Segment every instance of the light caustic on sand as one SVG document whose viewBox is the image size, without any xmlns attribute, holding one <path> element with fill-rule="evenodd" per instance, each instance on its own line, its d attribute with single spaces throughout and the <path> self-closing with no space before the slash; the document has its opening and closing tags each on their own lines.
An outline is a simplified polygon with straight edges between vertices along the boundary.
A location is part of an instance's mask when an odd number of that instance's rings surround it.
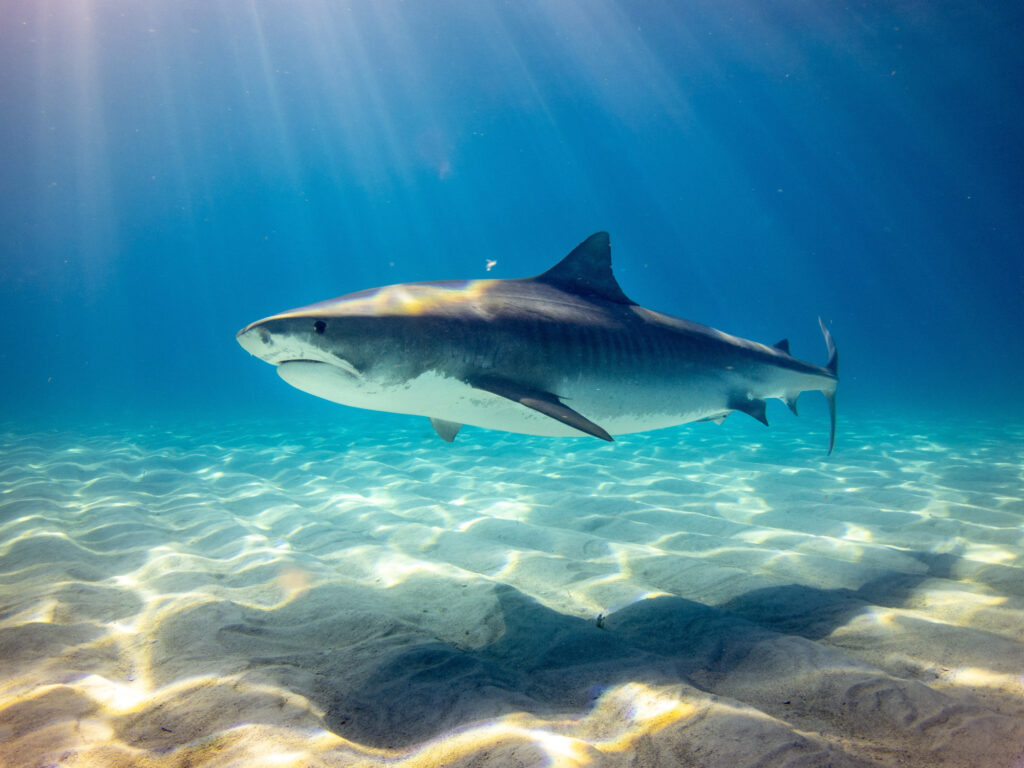
<svg viewBox="0 0 1024 768">
<path fill-rule="evenodd" d="M 977 425 L 971 443 L 956 439 L 964 430 L 893 437 L 879 423 L 846 430 L 841 452 L 826 463 L 814 438 L 783 428 L 759 445 L 730 440 L 728 432 L 696 429 L 635 436 L 609 446 L 468 432 L 457 449 L 426 443 L 419 432 L 245 431 L 215 426 L 188 434 L 144 432 L 7 433 L 0 480 L 0 762 L 11 765 L 460 765 L 487 757 L 488 764 L 627 765 L 640 754 L 649 765 L 699 764 L 970 765 L 1014 765 L 1024 748 L 1024 502 L 1021 498 L 1022 434 Z"/>
</svg>

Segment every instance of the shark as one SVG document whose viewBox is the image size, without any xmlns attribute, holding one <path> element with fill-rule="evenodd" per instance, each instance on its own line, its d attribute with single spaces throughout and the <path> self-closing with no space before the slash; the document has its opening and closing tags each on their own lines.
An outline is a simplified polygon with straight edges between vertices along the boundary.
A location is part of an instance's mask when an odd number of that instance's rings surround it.
<svg viewBox="0 0 1024 768">
<path fill-rule="evenodd" d="M 766 400 L 777 397 L 795 413 L 800 393 L 820 390 L 827 400 L 830 417 L 829 454 L 834 450 L 838 353 L 832 335 L 819 316 L 829 358 L 823 367 L 792 357 L 787 339 L 768 346 L 641 306 L 627 297 L 613 275 L 609 234 L 601 231 L 588 237 L 552 268 L 534 277 L 404 283 L 365 290 L 272 315 L 245 326 L 235 337 L 244 350 L 274 366 L 283 380 L 299 390 L 346 406 L 427 417 L 440 437 L 451 443 L 463 425 L 538 436 L 590 436 L 608 442 L 621 435 L 704 421 L 721 423 L 731 412 L 742 412 L 767 425 Z"/>
</svg>

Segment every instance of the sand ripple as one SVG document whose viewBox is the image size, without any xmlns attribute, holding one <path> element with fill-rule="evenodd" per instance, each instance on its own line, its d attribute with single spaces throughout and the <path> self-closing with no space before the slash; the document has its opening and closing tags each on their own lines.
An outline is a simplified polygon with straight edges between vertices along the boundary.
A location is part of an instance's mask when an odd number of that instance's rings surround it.
<svg viewBox="0 0 1024 768">
<path fill-rule="evenodd" d="M 8 429 L 0 462 L 0 763 L 12 766 L 348 766 L 592 765 L 599 766 L 1020 766 L 1024 752 L 1024 428 L 1001 425 L 915 425 L 896 436 L 883 421 L 844 426 L 841 450 L 826 461 L 819 435 L 805 436 L 806 421 L 785 423 L 767 433 L 706 425 L 621 439 L 613 445 L 514 437 L 466 429 L 454 446 L 439 443 L 425 423 L 355 417 L 348 426 L 202 425 L 188 431 L 97 429 L 50 433 Z"/>
</svg>

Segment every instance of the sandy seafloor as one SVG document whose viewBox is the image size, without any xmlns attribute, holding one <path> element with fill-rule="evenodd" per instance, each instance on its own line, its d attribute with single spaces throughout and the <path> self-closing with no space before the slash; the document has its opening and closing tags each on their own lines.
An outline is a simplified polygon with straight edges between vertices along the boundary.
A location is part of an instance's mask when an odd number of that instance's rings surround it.
<svg viewBox="0 0 1024 768">
<path fill-rule="evenodd" d="M 332 424 L 221 423 L 30 430 L 12 423 L 3 428 L 0 470 L 0 764 L 7 766 L 966 766 L 992 768 L 1024 764 L 1024 424 L 844 420 L 836 454 L 826 459 L 820 419 L 777 417 L 771 431 L 738 418 L 623 438 L 614 444 L 516 436 L 466 428 L 453 446 L 436 439 L 426 422 L 341 411 Z"/>
</svg>

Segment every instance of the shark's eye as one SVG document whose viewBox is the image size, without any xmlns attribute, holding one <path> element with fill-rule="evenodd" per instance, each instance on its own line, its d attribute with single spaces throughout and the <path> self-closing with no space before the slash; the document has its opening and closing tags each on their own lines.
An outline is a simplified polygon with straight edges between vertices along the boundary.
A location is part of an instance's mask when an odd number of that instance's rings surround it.
<svg viewBox="0 0 1024 768">
<path fill-rule="evenodd" d="M 314 329 L 317 334 L 324 334 L 326 327 L 326 323 L 321 320 L 317 320 L 314 324 Z"/>
</svg>

